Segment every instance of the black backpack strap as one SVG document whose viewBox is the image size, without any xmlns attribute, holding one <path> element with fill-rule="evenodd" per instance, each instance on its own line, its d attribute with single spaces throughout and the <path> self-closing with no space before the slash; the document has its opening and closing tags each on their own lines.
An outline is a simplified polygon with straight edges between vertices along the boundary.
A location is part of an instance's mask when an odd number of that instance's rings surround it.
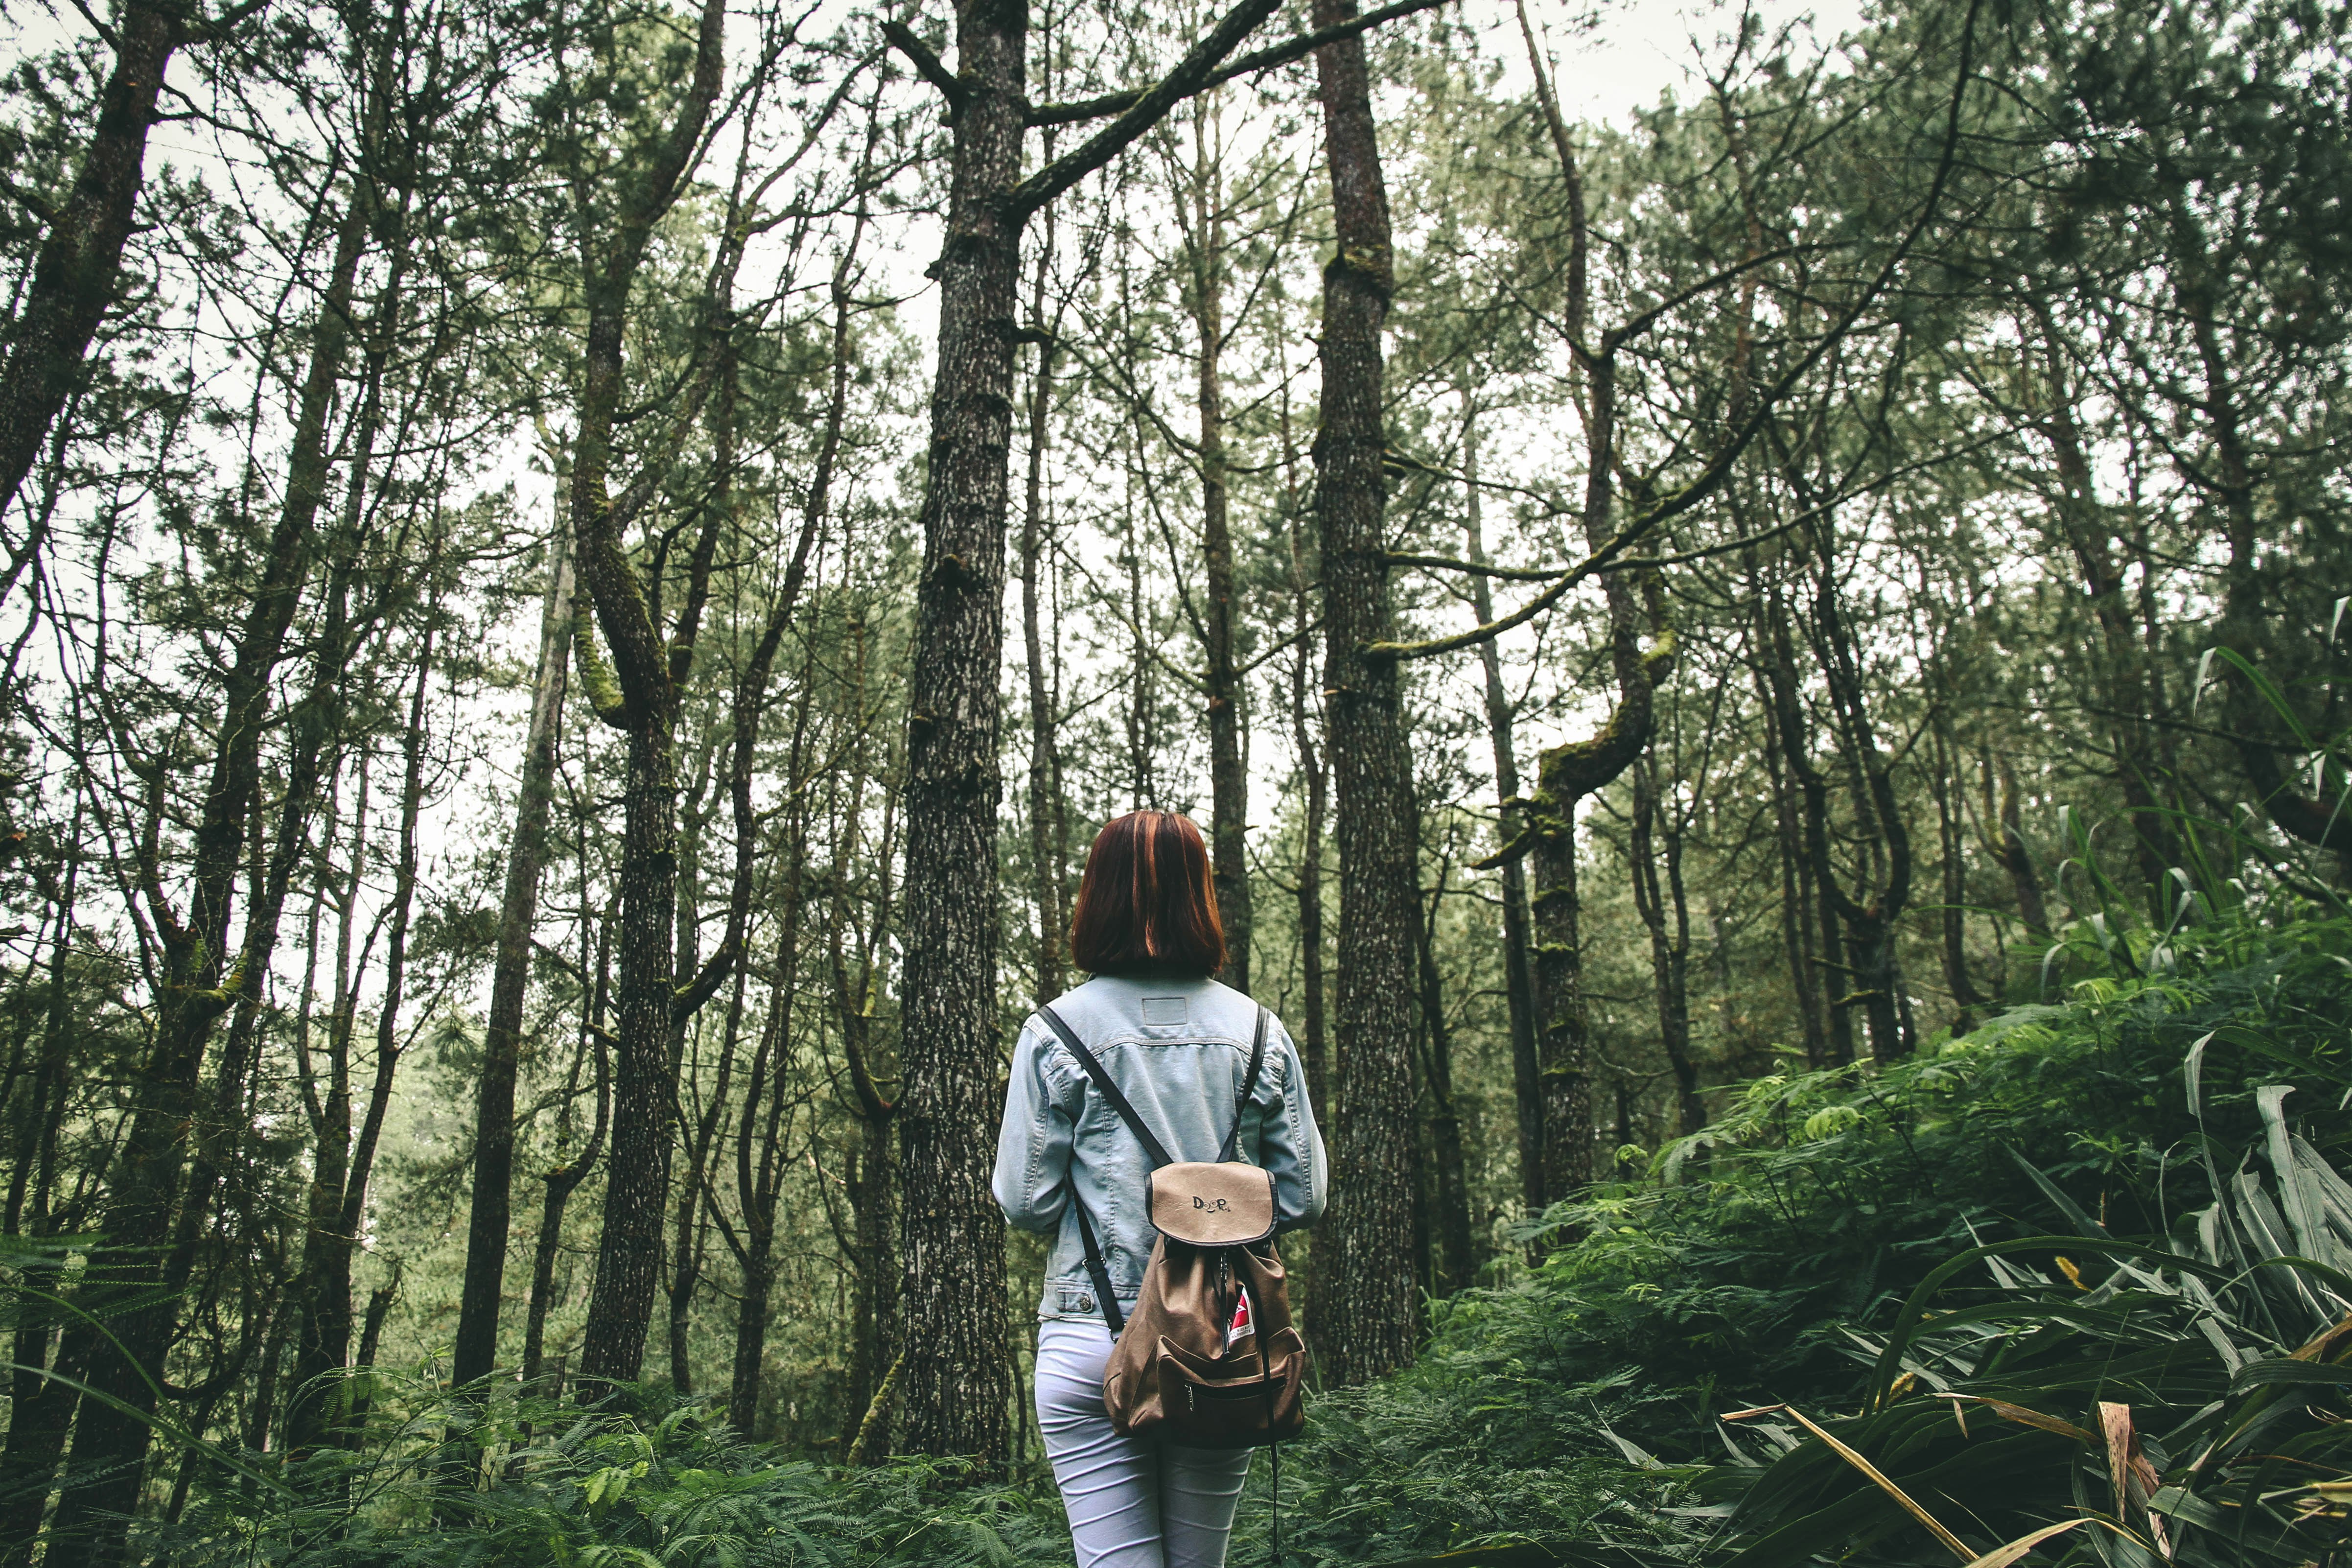
<svg viewBox="0 0 2352 1568">
<path fill-rule="evenodd" d="M 1139 1140 L 1155 1167 L 1172 1163 L 1164 1149 L 1145 1124 L 1098 1060 L 1049 1004 L 1040 1006 L 1039 1013 Z M 1104 1320 L 1115 1340 L 1122 1333 L 1124 1323 L 1104 1256 L 1073 1179 L 1069 1185 L 1069 1201 L 1075 1213 L 1086 1262 Z"/>
<path fill-rule="evenodd" d="M 1165 1148 L 1145 1124 L 1096 1057 L 1049 1005 L 1041 1005 L 1038 1011 L 1142 1145 L 1154 1168 L 1174 1163 Z"/>
<path fill-rule="evenodd" d="M 1097 1243 L 1083 1204 L 1078 1200 L 1074 1182 L 1070 1186 L 1069 1200 L 1076 1215 L 1086 1262 L 1106 1324 L 1115 1340 L 1123 1332 L 1123 1315 L 1118 1304 L 1104 1256 Z"/>
<path fill-rule="evenodd" d="M 1243 1085 L 1239 1094 L 1234 1121 L 1218 1155 L 1218 1163 L 1233 1162 L 1237 1152 L 1242 1128 L 1250 1099 L 1262 1068 L 1269 1016 L 1265 1007 L 1260 1006 L 1257 1013 L 1251 1053 Z"/>
</svg>

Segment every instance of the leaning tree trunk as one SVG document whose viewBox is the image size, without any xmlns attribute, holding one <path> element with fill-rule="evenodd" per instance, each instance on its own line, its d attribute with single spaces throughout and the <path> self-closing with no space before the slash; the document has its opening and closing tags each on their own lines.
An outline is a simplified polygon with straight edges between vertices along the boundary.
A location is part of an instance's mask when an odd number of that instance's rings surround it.
<svg viewBox="0 0 2352 1568">
<path fill-rule="evenodd" d="M 1412 1070 L 1418 908 L 1416 823 L 1396 663 L 1363 651 L 1392 637 L 1384 525 L 1382 331 L 1392 289 L 1391 227 L 1360 37 L 1324 46 L 1316 56 L 1333 199 L 1337 252 L 1324 269 L 1321 424 L 1314 447 L 1327 637 L 1325 671 L 1341 889 L 1337 1029 L 1346 1047 L 1339 1064 L 1339 1131 L 1318 1313 L 1324 1377 L 1335 1386 L 1371 1380 L 1410 1360 L 1418 1324 L 1412 1245 L 1413 1162 L 1417 1134 Z M 1317 0 L 1313 20 L 1321 27 L 1354 16 L 1354 0 Z"/>
<path fill-rule="evenodd" d="M 506 875 L 477 1100 L 476 1140 L 467 1250 L 451 1373 L 452 1383 L 461 1388 L 488 1375 L 496 1362 L 498 1329 L 510 1225 L 514 1134 L 513 1107 L 534 923 L 546 849 L 572 624 L 571 557 L 566 531 L 559 526 L 549 542 L 549 584 L 543 605 L 541 648 L 523 759 L 516 822 Z"/>
<path fill-rule="evenodd" d="M 9 352 L 0 368 L 0 517 L 16 500 L 56 418 L 79 387 L 87 350 L 115 295 L 121 257 L 133 226 L 149 131 L 157 120 L 158 98 L 172 54 L 186 34 L 188 7 L 179 0 L 129 0 L 113 20 L 114 68 L 101 91 L 97 121 L 69 194 L 51 217 L 9 332 Z M 38 550 L 46 523 L 34 519 L 9 554 L 0 579 L 0 598 L 5 598 Z"/>
</svg>

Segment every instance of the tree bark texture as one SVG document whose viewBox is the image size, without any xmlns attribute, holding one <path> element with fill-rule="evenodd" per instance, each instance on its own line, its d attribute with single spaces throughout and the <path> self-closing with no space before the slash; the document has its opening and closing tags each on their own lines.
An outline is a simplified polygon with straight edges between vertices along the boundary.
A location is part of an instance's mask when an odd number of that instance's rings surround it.
<svg viewBox="0 0 2352 1568">
<path fill-rule="evenodd" d="M 1416 1122 L 1412 1071 L 1419 912 L 1416 821 L 1395 662 L 1365 657 L 1366 646 L 1391 638 L 1384 520 L 1383 330 L 1393 286 L 1390 217 L 1360 36 L 1317 50 L 1318 80 L 1333 197 L 1337 253 L 1324 268 L 1321 422 L 1314 447 L 1327 637 L 1325 674 L 1341 890 L 1337 1029 L 1347 1047 L 1339 1064 L 1339 1128 L 1318 1322 L 1325 1380 L 1339 1386 L 1380 1377 L 1411 1359 L 1418 1327 L 1412 1226 Z M 1354 0 L 1318 0 L 1313 19 L 1319 28 L 1353 16 Z"/>
<path fill-rule="evenodd" d="M 908 1343 L 906 1447 L 919 1453 L 972 1455 L 992 1470 L 1009 1455 L 1012 1384 L 1005 1321 L 1002 1217 L 989 1194 L 996 1112 L 998 897 L 995 836 L 1000 797 L 998 695 L 1008 477 L 1020 222 L 1003 198 L 1021 174 L 1027 24 L 1025 9 L 963 0 L 957 5 L 961 106 L 954 119 L 954 163 L 946 238 L 940 263 L 940 331 L 929 439 L 930 472 L 921 513 L 925 542 L 909 698 L 900 1131 L 905 1201 L 900 1216 L 905 1310 L 926 1331 Z"/>
</svg>

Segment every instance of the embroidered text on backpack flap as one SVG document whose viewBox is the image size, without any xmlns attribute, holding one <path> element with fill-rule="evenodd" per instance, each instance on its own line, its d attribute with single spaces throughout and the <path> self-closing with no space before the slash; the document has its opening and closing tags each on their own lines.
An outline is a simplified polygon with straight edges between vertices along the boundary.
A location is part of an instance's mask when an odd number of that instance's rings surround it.
<svg viewBox="0 0 2352 1568">
<path fill-rule="evenodd" d="M 1264 1241 L 1273 1234 L 1276 1221 L 1272 1173 L 1258 1167 L 1234 1163 L 1181 1163 L 1160 1167 L 1148 1176 L 1149 1207 L 1153 1226 L 1164 1235 L 1196 1247 L 1244 1246 Z"/>
</svg>

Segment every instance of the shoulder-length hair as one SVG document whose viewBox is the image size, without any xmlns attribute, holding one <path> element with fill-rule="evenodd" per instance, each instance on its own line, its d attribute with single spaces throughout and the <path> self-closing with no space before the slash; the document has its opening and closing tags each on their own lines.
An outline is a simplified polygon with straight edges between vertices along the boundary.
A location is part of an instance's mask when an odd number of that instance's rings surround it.
<svg viewBox="0 0 2352 1568">
<path fill-rule="evenodd" d="M 1149 971 L 1209 975 L 1222 969 L 1227 954 L 1206 846 L 1196 825 L 1180 814 L 1141 809 L 1109 822 L 1090 848 L 1072 919 L 1071 955 L 1077 968 L 1098 974 Z"/>
</svg>

